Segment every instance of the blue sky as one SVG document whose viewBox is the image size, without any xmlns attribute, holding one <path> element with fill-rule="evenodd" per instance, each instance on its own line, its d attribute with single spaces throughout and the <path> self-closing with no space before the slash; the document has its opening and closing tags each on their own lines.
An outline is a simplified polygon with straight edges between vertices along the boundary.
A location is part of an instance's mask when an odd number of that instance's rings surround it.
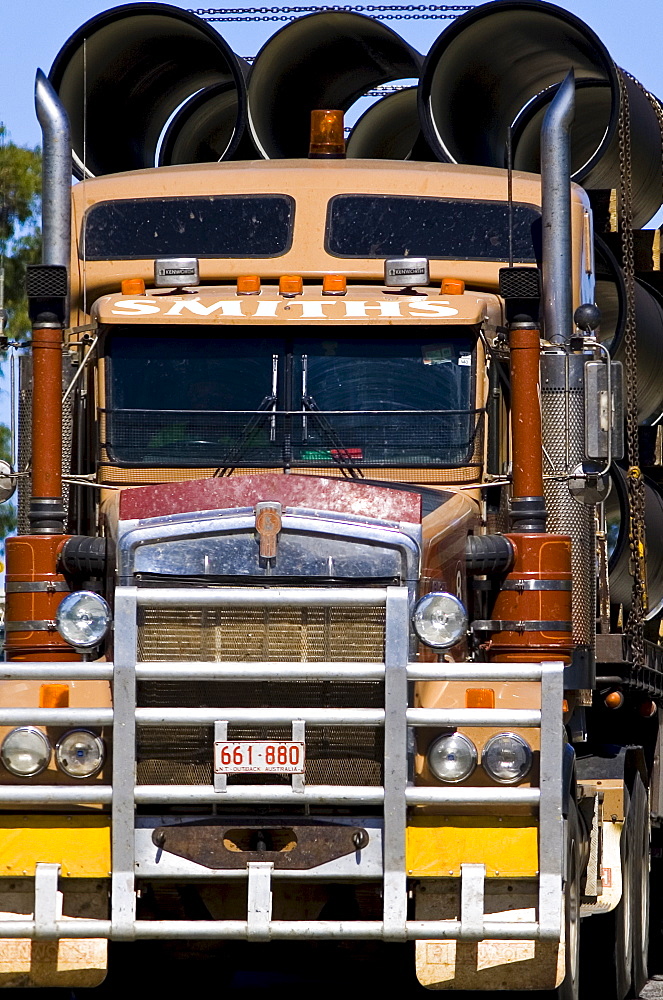
<svg viewBox="0 0 663 1000">
<path fill-rule="evenodd" d="M 36 144 L 41 140 L 33 108 L 33 86 L 36 67 L 48 71 L 55 56 L 70 34 L 87 19 L 116 5 L 105 0 L 0 0 L 0 120 L 5 123 L 14 142 L 21 144 Z M 560 5 L 587 22 L 603 40 L 616 62 L 634 75 L 649 89 L 663 98 L 663 61 L 661 57 L 661 42 L 663 34 L 663 3 L 659 0 L 629 0 L 570 0 Z M 282 25 L 269 22 L 218 24 L 227 41 L 239 55 L 254 55 L 271 34 Z M 390 25 L 424 54 L 447 23 L 442 21 L 388 21 Z M 240 8 L 258 6 L 255 0 L 233 0 L 225 6 Z M 191 10 L 188 3 L 176 2 L 172 5 Z"/>
</svg>

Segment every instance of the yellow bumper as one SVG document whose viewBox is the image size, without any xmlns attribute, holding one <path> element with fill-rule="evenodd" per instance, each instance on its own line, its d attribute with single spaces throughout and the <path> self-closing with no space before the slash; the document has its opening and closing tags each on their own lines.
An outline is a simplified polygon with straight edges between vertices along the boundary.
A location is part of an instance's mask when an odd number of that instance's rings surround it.
<svg viewBox="0 0 663 1000">
<path fill-rule="evenodd" d="M 106 816 L 8 815 L 2 815 L 0 819 L 0 877 L 7 876 L 19 877 L 34 876 L 36 863 L 60 863 L 62 876 L 81 878 L 106 878 L 111 874 L 110 818 Z"/>
<path fill-rule="evenodd" d="M 462 863 L 485 864 L 487 877 L 518 878 L 536 876 L 538 869 L 538 845 L 537 828 L 530 817 L 501 817 L 423 816 L 411 818 L 407 833 L 406 867 L 409 875 L 415 877 L 439 877 L 460 876 Z"/>
</svg>

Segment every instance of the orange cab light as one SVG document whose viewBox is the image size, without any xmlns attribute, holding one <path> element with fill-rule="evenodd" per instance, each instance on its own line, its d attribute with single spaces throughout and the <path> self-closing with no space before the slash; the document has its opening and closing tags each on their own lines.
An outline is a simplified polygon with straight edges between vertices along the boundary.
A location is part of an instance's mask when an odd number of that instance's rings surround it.
<svg viewBox="0 0 663 1000">
<path fill-rule="evenodd" d="M 562 701 L 562 709 L 563 715 L 567 715 L 569 712 L 569 703 L 568 701 L 565 697 Z"/>
<path fill-rule="evenodd" d="M 640 715 L 645 718 L 649 718 L 653 716 L 657 711 L 657 707 L 656 703 L 648 699 L 646 699 L 640 703 L 639 708 Z"/>
<path fill-rule="evenodd" d="M 323 277 L 323 282 L 322 295 L 345 295 L 347 290 L 347 281 L 345 275 L 332 274 L 328 274 Z"/>
<path fill-rule="evenodd" d="M 244 275 L 242 276 L 238 276 L 236 290 L 238 295 L 254 295 L 259 293 L 261 288 L 261 278 L 257 275 Z"/>
<path fill-rule="evenodd" d="M 345 158 L 344 112 L 340 110 L 311 110 L 311 117 L 309 158 Z"/>
<path fill-rule="evenodd" d="M 280 277 L 279 282 L 279 292 L 282 296 L 289 297 L 303 294 L 303 280 L 301 276 L 285 275 Z"/>
<path fill-rule="evenodd" d="M 141 278 L 131 278 L 122 280 L 121 285 L 121 290 L 122 294 L 127 296 L 132 295 L 140 295 L 145 294 L 145 281 Z"/>
<path fill-rule="evenodd" d="M 69 708 L 69 686 L 65 684 L 42 684 L 40 688 L 39 699 L 39 707 L 44 708 Z"/>
<path fill-rule="evenodd" d="M 448 278 L 443 278 L 441 284 L 441 294 L 448 295 L 463 295 L 465 290 L 465 283 L 462 279 Z"/>
<path fill-rule="evenodd" d="M 624 703 L 624 696 L 621 690 L 617 689 L 610 692 L 604 698 L 605 705 L 610 709 L 620 709 Z"/>
<path fill-rule="evenodd" d="M 491 709 L 495 707 L 495 693 L 493 689 L 487 688 L 467 688 L 465 696 L 466 708 L 475 708 L 482 709 L 486 708 Z"/>
</svg>

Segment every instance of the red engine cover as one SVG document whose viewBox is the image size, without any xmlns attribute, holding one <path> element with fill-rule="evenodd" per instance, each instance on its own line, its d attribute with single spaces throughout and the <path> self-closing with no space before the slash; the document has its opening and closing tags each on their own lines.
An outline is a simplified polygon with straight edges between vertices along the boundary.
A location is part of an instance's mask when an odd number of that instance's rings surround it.
<svg viewBox="0 0 663 1000">
<path fill-rule="evenodd" d="M 123 489 L 120 500 L 120 518 L 124 520 L 150 518 L 182 513 L 254 506 L 258 502 L 278 502 L 284 507 L 300 507 L 397 522 L 421 523 L 421 498 L 417 494 L 340 479 L 278 473 L 183 481 Z"/>
</svg>

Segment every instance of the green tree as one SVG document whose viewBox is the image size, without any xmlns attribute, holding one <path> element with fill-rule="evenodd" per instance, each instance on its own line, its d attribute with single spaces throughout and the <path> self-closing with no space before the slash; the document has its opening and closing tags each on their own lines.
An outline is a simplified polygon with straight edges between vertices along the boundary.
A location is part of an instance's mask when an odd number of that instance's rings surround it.
<svg viewBox="0 0 663 1000">
<path fill-rule="evenodd" d="M 25 274 L 27 264 L 39 263 L 41 251 L 41 237 L 38 221 L 40 206 L 41 178 L 41 153 L 39 149 L 20 147 L 8 140 L 5 128 L 0 123 L 0 266 L 4 265 L 4 306 L 7 318 L 5 334 L 14 340 L 23 340 L 30 330 L 25 293 Z"/>
</svg>

